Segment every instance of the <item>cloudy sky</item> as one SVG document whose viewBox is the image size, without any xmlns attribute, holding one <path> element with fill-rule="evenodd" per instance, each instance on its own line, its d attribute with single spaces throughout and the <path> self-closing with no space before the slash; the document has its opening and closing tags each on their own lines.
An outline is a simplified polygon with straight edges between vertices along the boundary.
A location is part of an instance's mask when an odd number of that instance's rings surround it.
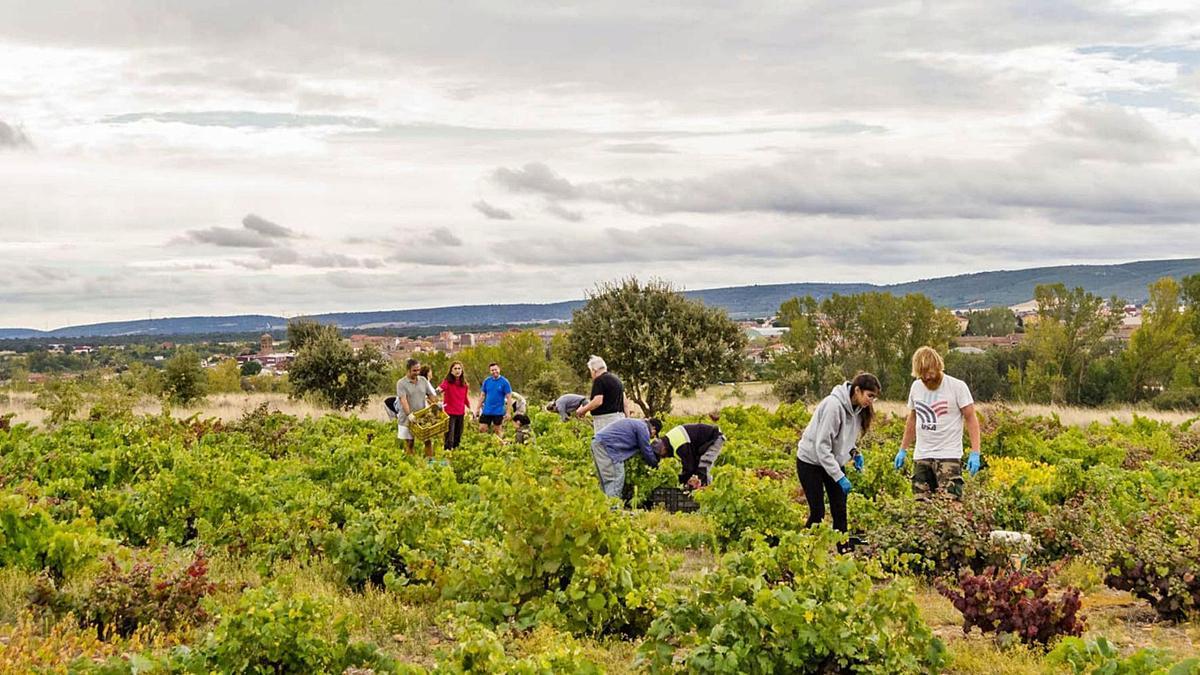
<svg viewBox="0 0 1200 675">
<path fill-rule="evenodd" d="M 286 0 L 258 2 L 0 0 L 0 326 L 49 327 L 102 320 L 239 312 L 285 314 L 578 298 L 597 282 L 631 274 L 664 278 L 686 288 L 796 281 L 897 281 L 989 269 L 1200 256 L 1200 4 L 1193 1 L 663 2 L 616 0 L 570 5 L 539 0 L 426 3 Z"/>
</svg>

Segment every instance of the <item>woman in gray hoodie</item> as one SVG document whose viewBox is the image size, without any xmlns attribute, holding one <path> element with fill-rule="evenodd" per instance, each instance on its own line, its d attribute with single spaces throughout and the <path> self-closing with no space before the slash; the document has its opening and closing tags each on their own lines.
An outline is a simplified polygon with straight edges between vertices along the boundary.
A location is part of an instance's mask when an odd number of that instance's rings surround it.
<svg viewBox="0 0 1200 675">
<path fill-rule="evenodd" d="M 852 380 L 835 387 L 817 407 L 798 444 L 797 457 L 797 469 L 799 480 L 805 492 L 809 510 L 806 527 L 811 527 L 825 519 L 824 493 L 828 493 L 829 504 L 835 530 L 847 532 L 846 498 L 852 487 L 842 468 L 853 458 L 856 469 L 862 471 L 863 457 L 856 449 L 858 437 L 869 429 L 873 413 L 872 405 L 882 389 L 878 378 L 869 373 L 860 373 Z"/>
</svg>

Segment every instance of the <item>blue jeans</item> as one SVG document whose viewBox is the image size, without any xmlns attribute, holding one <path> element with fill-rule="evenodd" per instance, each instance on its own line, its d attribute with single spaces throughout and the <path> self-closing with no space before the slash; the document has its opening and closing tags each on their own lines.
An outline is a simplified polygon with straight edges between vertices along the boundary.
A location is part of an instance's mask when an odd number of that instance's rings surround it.
<svg viewBox="0 0 1200 675">
<path fill-rule="evenodd" d="M 614 498 L 620 498 L 623 490 L 625 474 L 624 463 L 613 460 L 603 445 L 598 440 L 593 439 L 591 449 L 593 458 L 601 488 L 606 496 Z"/>
</svg>

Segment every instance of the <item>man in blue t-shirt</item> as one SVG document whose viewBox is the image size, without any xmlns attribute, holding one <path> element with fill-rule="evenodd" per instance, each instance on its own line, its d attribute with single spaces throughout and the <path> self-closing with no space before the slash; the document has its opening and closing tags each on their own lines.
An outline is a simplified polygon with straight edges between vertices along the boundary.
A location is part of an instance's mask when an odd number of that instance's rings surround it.
<svg viewBox="0 0 1200 675">
<path fill-rule="evenodd" d="M 490 363 L 489 368 L 489 377 L 484 380 L 481 385 L 482 396 L 477 413 L 479 424 L 479 431 L 483 433 L 492 432 L 499 436 L 502 432 L 503 424 L 508 415 L 513 390 L 508 380 L 500 374 L 500 366 L 496 363 Z"/>
</svg>

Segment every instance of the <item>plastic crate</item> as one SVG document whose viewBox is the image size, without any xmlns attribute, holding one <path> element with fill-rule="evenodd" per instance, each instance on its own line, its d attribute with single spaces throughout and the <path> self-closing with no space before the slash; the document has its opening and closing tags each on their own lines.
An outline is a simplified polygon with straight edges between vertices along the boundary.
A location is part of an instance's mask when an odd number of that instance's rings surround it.
<svg viewBox="0 0 1200 675">
<path fill-rule="evenodd" d="M 438 405 L 431 405 L 415 413 L 413 422 L 408 425 L 409 429 L 416 440 L 423 442 L 445 434 L 449 427 L 449 417 Z"/>
<path fill-rule="evenodd" d="M 662 506 L 670 513 L 683 512 L 694 512 L 699 510 L 699 505 L 692 497 L 690 493 L 675 487 L 658 487 L 653 490 L 650 497 L 650 504 L 652 508 Z"/>
</svg>

